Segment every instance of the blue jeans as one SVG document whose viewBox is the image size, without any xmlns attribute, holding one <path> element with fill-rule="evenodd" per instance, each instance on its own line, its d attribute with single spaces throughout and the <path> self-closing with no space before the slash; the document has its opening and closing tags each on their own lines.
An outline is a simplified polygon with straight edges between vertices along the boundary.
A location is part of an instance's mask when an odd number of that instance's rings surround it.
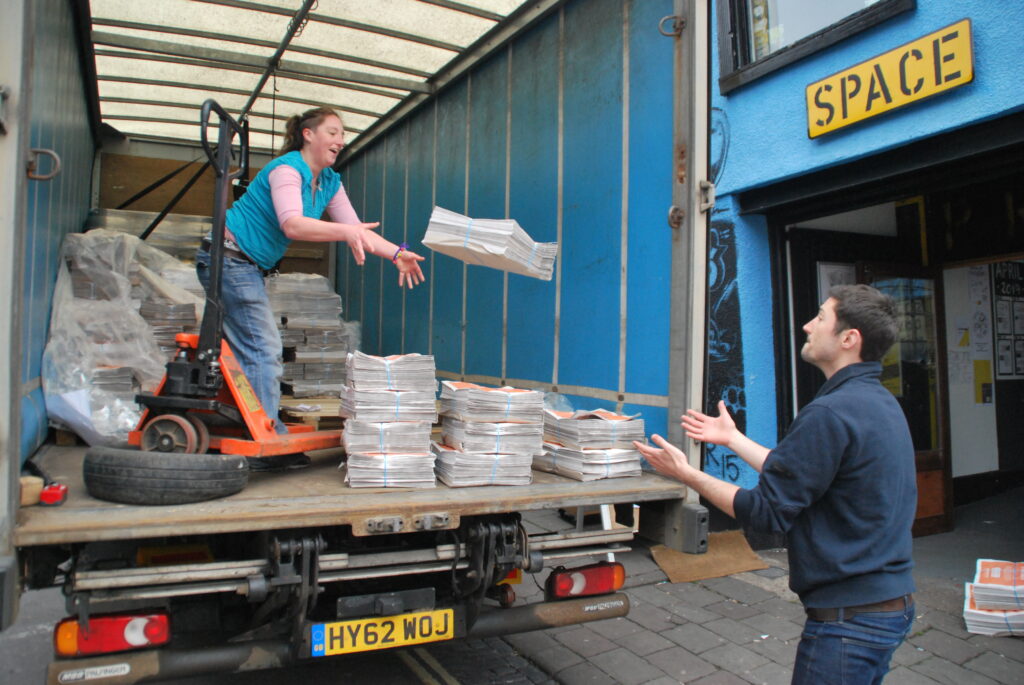
<svg viewBox="0 0 1024 685">
<path fill-rule="evenodd" d="M 857 614 L 851 617 L 840 616 L 838 620 L 826 622 L 807 619 L 797 652 L 792 681 L 792 685 L 873 685 L 881 683 L 888 670 L 892 655 L 909 633 L 914 617 L 914 604 L 898 611 Z"/>
<path fill-rule="evenodd" d="M 275 419 L 275 429 L 279 435 L 287 433 L 287 429 L 278 417 L 280 402 L 280 382 L 283 371 L 281 338 L 265 289 L 263 276 L 259 268 L 250 262 L 225 256 L 221 276 L 221 302 L 224 315 L 224 335 L 268 417 Z M 204 288 L 209 289 L 210 254 L 201 248 L 196 255 L 197 275 Z"/>
</svg>

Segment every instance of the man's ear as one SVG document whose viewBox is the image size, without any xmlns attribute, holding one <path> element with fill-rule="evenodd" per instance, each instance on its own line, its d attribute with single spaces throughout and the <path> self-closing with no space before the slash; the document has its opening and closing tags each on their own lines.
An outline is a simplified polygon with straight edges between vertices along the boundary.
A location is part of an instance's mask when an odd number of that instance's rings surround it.
<svg viewBox="0 0 1024 685">
<path fill-rule="evenodd" d="M 854 328 L 844 330 L 839 344 L 845 349 L 857 351 L 859 353 L 863 340 L 860 331 Z"/>
</svg>

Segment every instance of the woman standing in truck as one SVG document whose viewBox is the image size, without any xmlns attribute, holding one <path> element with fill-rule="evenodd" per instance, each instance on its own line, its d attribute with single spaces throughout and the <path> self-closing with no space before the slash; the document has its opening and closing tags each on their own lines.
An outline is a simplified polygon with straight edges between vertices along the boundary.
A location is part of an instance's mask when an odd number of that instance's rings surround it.
<svg viewBox="0 0 1024 685">
<path fill-rule="evenodd" d="M 221 296 L 224 309 L 224 333 L 267 415 L 277 419 L 280 400 L 280 380 L 283 368 L 281 339 L 264 286 L 263 275 L 277 265 L 292 241 L 347 242 L 357 264 L 363 264 L 367 252 L 392 262 L 397 269 L 399 286 L 412 288 L 425 278 L 419 264 L 424 258 L 410 251 L 405 243 L 397 246 L 373 231 L 380 222 L 362 223 L 358 217 L 333 166 L 344 145 L 344 127 L 338 114 L 323 106 L 292 117 L 286 123 L 285 140 L 279 155 L 259 171 L 243 195 L 227 210 Z M 197 273 L 205 289 L 209 286 L 210 242 L 207 236 L 197 253 Z M 279 434 L 288 432 L 279 419 L 274 426 Z M 273 466 L 264 460 L 257 460 L 260 466 Z M 331 221 L 320 220 L 326 210 Z"/>
</svg>

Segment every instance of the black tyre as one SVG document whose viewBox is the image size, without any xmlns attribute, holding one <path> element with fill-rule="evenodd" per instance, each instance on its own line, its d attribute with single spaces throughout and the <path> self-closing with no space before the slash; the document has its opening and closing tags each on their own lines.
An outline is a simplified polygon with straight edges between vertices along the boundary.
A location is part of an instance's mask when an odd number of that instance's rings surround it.
<svg viewBox="0 0 1024 685">
<path fill-rule="evenodd" d="M 248 481 L 249 471 L 245 457 L 238 455 L 200 454 L 153 452 L 105 447 L 94 447 L 87 450 L 83 466 L 84 482 L 90 495 L 99 499 L 127 504 L 158 505 L 183 504 L 208 500 L 233 494 L 243 489 Z"/>
</svg>

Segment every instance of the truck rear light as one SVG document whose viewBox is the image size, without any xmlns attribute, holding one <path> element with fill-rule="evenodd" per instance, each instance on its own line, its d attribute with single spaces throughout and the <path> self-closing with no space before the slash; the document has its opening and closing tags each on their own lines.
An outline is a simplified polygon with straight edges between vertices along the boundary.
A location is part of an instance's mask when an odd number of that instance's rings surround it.
<svg viewBox="0 0 1024 685">
<path fill-rule="evenodd" d="M 166 644 L 170 640 L 169 618 L 165 613 L 154 614 L 133 614 L 101 615 L 91 617 L 86 627 L 80 624 L 76 618 L 66 618 L 57 625 L 54 631 L 54 643 L 56 655 L 63 657 L 70 657 L 109 653 L 150 647 Z"/>
<path fill-rule="evenodd" d="M 557 568 L 548 578 L 546 584 L 546 593 L 549 599 L 556 599 L 613 593 L 623 586 L 625 578 L 625 570 L 621 563 L 613 562 L 600 562 L 595 564 L 574 569 Z"/>
</svg>

